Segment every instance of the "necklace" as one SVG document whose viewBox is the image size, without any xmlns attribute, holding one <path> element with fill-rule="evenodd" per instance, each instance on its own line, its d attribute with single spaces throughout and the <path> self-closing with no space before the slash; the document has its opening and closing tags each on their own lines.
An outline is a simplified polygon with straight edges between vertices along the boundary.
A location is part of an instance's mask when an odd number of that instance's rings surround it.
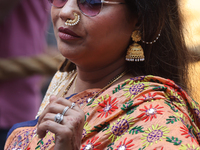
<svg viewBox="0 0 200 150">
<path fill-rule="evenodd" d="M 109 81 L 107 85 L 104 87 L 97 93 L 90 99 L 92 99 L 96 98 L 98 94 L 102 92 L 109 87 L 115 82 L 125 75 L 127 72 L 127 70 L 125 70 L 125 71 L 119 74 Z M 75 91 L 77 76 L 77 71 L 76 73 L 73 78 L 72 78 L 67 86 L 64 91 L 62 95 L 63 98 L 65 94 L 66 95 L 68 91 L 72 85 L 75 80 L 75 85 L 73 89 L 73 93 Z"/>
<path fill-rule="evenodd" d="M 64 91 L 62 95 L 63 98 L 64 96 L 64 94 L 65 96 L 72 85 L 77 76 L 77 71 L 76 73 L 73 78 L 72 78 L 67 86 Z"/>
<path fill-rule="evenodd" d="M 115 82 L 124 76 L 127 72 L 127 70 L 125 70 L 125 71 L 119 74 L 109 81 L 107 85 L 104 87 L 91 98 L 88 98 L 88 103 L 82 108 L 83 110 L 86 106 L 91 104 L 97 96 L 101 93 L 106 89 L 108 88 Z M 77 75 L 77 71 L 74 76 L 73 76 L 69 82 L 69 83 L 65 89 L 62 95 L 63 98 L 64 96 L 68 91 L 72 85 L 75 80 L 76 82 Z M 28 150 L 30 150 L 30 144 L 37 135 L 36 133 L 35 133 L 31 140 L 28 144 L 25 149 Z M 58 88 L 61 83 L 59 83 L 57 87 Z M 63 79 L 62 81 L 64 81 Z M 74 89 L 73 90 L 74 92 Z"/>
<path fill-rule="evenodd" d="M 98 92 L 91 98 L 88 98 L 87 102 L 88 100 L 88 104 L 85 105 L 82 109 L 83 109 L 87 106 L 92 104 L 92 103 L 99 94 L 103 92 L 103 91 L 109 87 L 115 82 L 124 76 L 127 72 L 127 70 L 125 70 L 125 71 L 117 75 L 116 77 L 109 81 L 107 85 Z"/>
</svg>

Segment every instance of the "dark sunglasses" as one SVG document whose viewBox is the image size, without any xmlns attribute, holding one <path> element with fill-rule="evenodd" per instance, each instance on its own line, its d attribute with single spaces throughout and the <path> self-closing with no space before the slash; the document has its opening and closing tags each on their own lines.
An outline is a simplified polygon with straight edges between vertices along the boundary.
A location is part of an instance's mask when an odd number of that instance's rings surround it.
<svg viewBox="0 0 200 150">
<path fill-rule="evenodd" d="M 104 3 L 109 4 L 125 4 L 121 2 L 108 1 L 102 0 L 77 0 L 77 3 L 80 10 L 83 14 L 90 17 L 94 17 L 94 16 L 98 15 L 103 7 L 103 5 Z M 66 3 L 69 0 L 48 0 L 52 5 L 58 8 L 62 8 Z"/>
</svg>

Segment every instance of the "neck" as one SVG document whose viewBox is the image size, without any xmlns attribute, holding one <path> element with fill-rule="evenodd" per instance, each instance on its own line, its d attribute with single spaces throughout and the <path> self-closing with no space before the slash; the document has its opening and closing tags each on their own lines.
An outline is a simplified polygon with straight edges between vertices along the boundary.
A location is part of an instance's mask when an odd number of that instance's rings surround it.
<svg viewBox="0 0 200 150">
<path fill-rule="evenodd" d="M 126 70 L 126 66 L 124 60 L 123 63 L 118 62 L 116 62 L 113 64 L 108 65 L 105 67 L 100 68 L 96 69 L 92 69 L 90 70 L 82 68 L 84 67 L 77 66 L 77 78 L 75 83 L 74 81 L 73 88 L 75 88 L 75 92 L 79 92 L 83 91 L 87 89 L 96 88 L 101 88 L 105 87 L 108 83 L 118 75 Z M 114 83 L 120 82 L 126 78 L 128 78 L 126 73 L 122 78 L 121 78 Z M 118 64 L 120 63 L 120 65 Z"/>
</svg>

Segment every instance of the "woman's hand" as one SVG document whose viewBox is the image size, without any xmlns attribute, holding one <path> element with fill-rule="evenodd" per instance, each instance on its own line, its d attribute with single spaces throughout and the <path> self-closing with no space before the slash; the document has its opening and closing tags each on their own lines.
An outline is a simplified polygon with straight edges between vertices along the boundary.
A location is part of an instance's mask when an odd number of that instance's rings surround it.
<svg viewBox="0 0 200 150">
<path fill-rule="evenodd" d="M 72 108 L 70 108 L 72 104 L 71 102 L 63 98 L 56 98 L 55 96 L 51 96 L 50 101 L 50 102 L 43 112 L 40 116 L 38 123 L 37 133 L 40 138 L 42 138 L 46 135 L 46 131 L 48 130 L 53 133 L 55 134 L 55 145 L 54 149 L 57 150 L 79 150 L 80 148 L 82 135 L 84 123 L 84 112 L 76 105 Z M 56 115 L 56 114 L 60 113 L 61 114 L 67 105 L 69 108 L 66 112 L 64 115 L 63 120 L 59 123 L 55 122 L 54 119 Z"/>
</svg>

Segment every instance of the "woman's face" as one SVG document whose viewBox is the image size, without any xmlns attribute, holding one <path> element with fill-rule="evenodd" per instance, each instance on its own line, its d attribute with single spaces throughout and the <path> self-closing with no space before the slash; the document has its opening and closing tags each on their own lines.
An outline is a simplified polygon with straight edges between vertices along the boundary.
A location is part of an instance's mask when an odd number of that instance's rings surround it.
<svg viewBox="0 0 200 150">
<path fill-rule="evenodd" d="M 136 17 L 128 11 L 126 4 L 119 4 L 115 5 L 111 4 L 104 4 L 104 5 L 101 11 L 97 16 L 91 17 L 86 16 L 81 13 L 77 5 L 77 0 L 69 0 L 62 8 L 57 8 L 52 5 L 51 14 L 54 27 L 55 36 L 57 40 L 58 48 L 62 55 L 73 62 L 78 66 L 87 66 L 91 68 L 96 67 L 94 68 L 102 67 L 109 64 L 124 58 L 125 57 L 126 49 L 131 39 L 131 35 L 135 27 L 137 21 Z M 59 35 L 63 34 L 59 31 L 60 26 L 68 29 L 75 33 L 79 37 L 73 37 L 69 35 L 64 35 L 69 38 L 64 39 Z M 66 26 L 65 23 L 67 19 L 74 19 L 74 12 L 80 15 L 80 20 L 78 24 L 74 26 Z"/>
</svg>

